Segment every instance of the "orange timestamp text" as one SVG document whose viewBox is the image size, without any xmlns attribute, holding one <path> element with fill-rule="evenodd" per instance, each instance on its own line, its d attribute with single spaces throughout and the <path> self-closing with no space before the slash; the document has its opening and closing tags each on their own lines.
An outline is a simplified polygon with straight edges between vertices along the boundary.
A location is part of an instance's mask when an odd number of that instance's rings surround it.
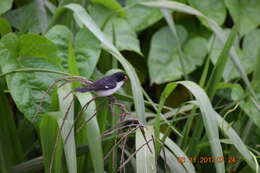
<svg viewBox="0 0 260 173">
<path fill-rule="evenodd" d="M 187 161 L 194 163 L 199 163 L 203 164 L 208 163 L 218 163 L 223 162 L 232 163 L 236 163 L 237 161 L 238 160 L 234 157 L 227 157 L 229 158 L 221 157 L 189 157 L 191 158 L 183 157 L 178 157 L 178 161 L 179 163 L 183 163 Z"/>
</svg>

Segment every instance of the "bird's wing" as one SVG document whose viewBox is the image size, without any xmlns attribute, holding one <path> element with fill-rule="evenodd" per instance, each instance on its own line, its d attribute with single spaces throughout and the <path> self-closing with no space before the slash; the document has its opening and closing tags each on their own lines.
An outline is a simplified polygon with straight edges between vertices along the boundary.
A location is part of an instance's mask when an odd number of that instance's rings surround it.
<svg viewBox="0 0 260 173">
<path fill-rule="evenodd" d="M 116 82 L 109 76 L 108 76 L 94 82 L 90 85 L 88 86 L 92 88 L 92 90 L 96 90 L 96 91 L 100 90 L 104 90 L 111 89 L 115 87 L 116 87 Z"/>
<path fill-rule="evenodd" d="M 116 87 L 116 83 L 112 77 L 111 76 L 107 76 L 107 77 L 102 78 L 85 87 L 85 89 L 86 87 L 88 91 L 95 91 L 104 90 L 111 89 L 115 87 Z"/>
</svg>

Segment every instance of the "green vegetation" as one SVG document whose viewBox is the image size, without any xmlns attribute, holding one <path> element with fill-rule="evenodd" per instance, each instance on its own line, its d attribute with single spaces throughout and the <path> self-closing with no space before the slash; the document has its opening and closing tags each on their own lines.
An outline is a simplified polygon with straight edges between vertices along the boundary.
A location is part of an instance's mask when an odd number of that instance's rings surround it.
<svg viewBox="0 0 260 173">
<path fill-rule="evenodd" d="M 259 173 L 260 141 L 260 1 L 254 0 L 172 0 L 166 1 L 150 0 L 0 0 L 0 173 L 43 172 L 47 173 L 124 172 L 150 173 L 161 172 L 187 173 L 202 172 L 254 172 Z M 71 92 L 73 89 L 84 86 L 86 82 L 92 81 L 119 70 L 124 70 L 130 80 L 115 94 L 116 102 L 126 106 L 126 110 L 105 98 L 95 98 L 93 93 L 81 93 Z M 121 113 L 128 113 L 125 120 L 119 121 Z"/>
</svg>

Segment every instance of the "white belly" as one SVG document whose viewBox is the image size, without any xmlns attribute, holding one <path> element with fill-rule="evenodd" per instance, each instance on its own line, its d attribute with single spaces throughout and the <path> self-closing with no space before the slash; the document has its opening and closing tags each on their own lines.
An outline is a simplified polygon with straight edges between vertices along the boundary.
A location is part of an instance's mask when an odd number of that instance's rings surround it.
<svg viewBox="0 0 260 173">
<path fill-rule="evenodd" d="M 122 81 L 120 82 L 118 82 L 116 87 L 113 89 L 106 90 L 96 91 L 96 93 L 98 96 L 102 96 L 102 97 L 111 95 L 117 91 L 123 84 L 125 82 Z"/>
</svg>

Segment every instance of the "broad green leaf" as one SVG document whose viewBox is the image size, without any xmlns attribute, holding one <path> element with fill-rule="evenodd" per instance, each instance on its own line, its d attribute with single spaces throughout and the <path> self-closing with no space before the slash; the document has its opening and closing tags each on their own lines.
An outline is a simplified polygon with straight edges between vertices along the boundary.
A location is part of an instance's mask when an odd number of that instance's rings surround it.
<svg viewBox="0 0 260 173">
<path fill-rule="evenodd" d="M 254 29 L 256 30 L 252 30 L 252 31 L 245 35 L 243 42 L 243 52 L 245 57 L 247 57 L 244 59 L 247 59 L 247 64 L 250 63 L 250 65 L 253 61 L 253 65 L 251 66 L 250 67 L 249 72 L 251 72 L 256 68 L 256 62 L 259 55 L 260 45 L 260 29 Z"/>
<path fill-rule="evenodd" d="M 67 96 L 70 91 L 71 93 L 71 86 L 67 84 L 63 86 L 58 89 L 59 107 L 60 108 L 58 113 L 56 117 L 58 122 L 59 128 L 61 131 L 61 135 L 64 145 L 64 150 L 67 166 L 68 172 L 71 173 L 76 173 L 77 171 L 77 165 L 76 148 L 74 130 L 74 100 L 73 95 L 71 95 Z M 67 97 L 68 98 L 64 99 L 66 95 Z"/>
<path fill-rule="evenodd" d="M 239 57 L 240 60 L 242 65 L 245 70 L 246 73 L 250 73 L 253 71 L 256 59 L 257 53 L 258 48 L 260 48 L 260 38 L 259 40 L 260 34 L 260 30 L 256 29 L 245 35 L 242 51 L 239 47 L 239 40 L 237 37 L 235 40 L 233 46 L 236 50 L 240 56 Z M 231 80 L 235 78 L 241 77 L 240 73 L 236 70 L 236 68 L 232 62 L 230 57 L 225 67 L 225 69 L 223 75 L 224 80 L 227 81 Z M 214 39 L 212 35 L 210 43 L 214 40 L 212 51 L 211 50 L 210 55 L 211 59 L 214 64 L 216 63 L 217 59 L 221 52 L 223 48 L 223 46 L 221 42 L 218 38 Z M 229 30 L 226 30 L 225 33 L 229 34 Z"/>
<path fill-rule="evenodd" d="M 75 41 L 74 45 L 75 49 L 75 53 L 77 64 L 78 69 L 81 75 L 87 78 L 89 78 L 95 70 L 97 62 L 98 62 L 101 51 L 101 44 L 99 40 L 87 29 L 86 28 L 82 28 L 76 35 L 75 37 Z"/>
<path fill-rule="evenodd" d="M 194 96 L 195 97 L 197 102 L 197 106 L 199 107 L 201 112 L 204 125 L 207 137 L 210 144 L 211 151 L 212 153 L 212 157 L 223 157 L 222 147 L 221 146 L 219 138 L 219 134 L 217 125 L 215 112 L 212 106 L 208 97 L 203 89 L 193 82 L 189 81 L 180 81 L 182 82 L 178 82 L 188 89 Z M 225 166 L 223 162 L 215 162 L 216 172 L 224 172 L 225 168 Z"/>
<path fill-rule="evenodd" d="M 1 0 L 0 3 L 0 15 L 4 13 L 9 10 L 12 6 L 13 0 Z"/>
<path fill-rule="evenodd" d="M 81 5 L 74 4 L 70 4 L 66 6 L 66 7 L 74 12 L 74 16 L 76 21 L 79 25 L 80 26 L 84 26 L 88 28 L 100 41 L 103 45 L 106 50 L 114 56 L 121 64 L 125 70 L 127 74 L 130 79 L 134 101 L 135 107 L 137 114 L 138 117 L 142 123 L 145 123 L 145 117 L 144 102 L 140 82 L 135 71 L 133 67 L 121 54 L 117 49 L 105 36 L 99 28 L 85 10 L 85 9 L 80 6 Z"/>
<path fill-rule="evenodd" d="M 46 173 L 50 172 L 50 165 L 52 161 L 52 173 L 58 173 L 62 172 L 62 157 L 63 153 L 62 148 L 62 141 L 60 137 L 57 141 L 57 136 L 59 133 L 59 128 L 56 119 L 52 117 L 52 116 L 48 114 L 44 114 L 42 119 L 40 123 L 40 128 L 41 148 L 43 153 L 44 163 L 44 168 Z M 51 157 L 55 156 L 54 157 L 54 158 Z"/>
<path fill-rule="evenodd" d="M 0 30 L 0 36 L 2 36 L 12 31 L 11 27 L 8 21 L 4 18 L 0 17 L 0 27 L 1 25 Z"/>
<path fill-rule="evenodd" d="M 185 44 L 183 48 L 184 54 L 184 64 L 187 68 L 188 66 L 188 73 L 189 73 L 196 69 L 198 65 L 199 66 L 202 65 L 205 57 L 208 52 L 206 39 L 202 38 L 204 37 L 194 37 L 188 40 L 186 44 Z"/>
<path fill-rule="evenodd" d="M 54 44 L 46 38 L 42 36 L 34 34 L 27 34 L 21 36 L 19 42 L 19 56 L 20 56 L 19 60 L 23 61 L 21 63 L 25 62 L 30 64 L 29 59 L 27 62 L 27 59 L 34 58 L 41 58 L 45 59 L 45 61 L 54 65 L 59 66 L 60 62 L 60 58 L 57 55 L 57 48 L 55 44 Z"/>
<path fill-rule="evenodd" d="M 91 76 L 94 71 L 94 70 L 99 59 L 100 54 L 101 50 L 101 44 L 96 38 L 90 31 L 86 29 L 82 29 L 78 32 L 77 33 L 75 37 L 75 40 L 73 40 L 73 36 L 71 32 L 67 27 L 61 25 L 57 25 L 47 32 L 46 37 L 52 41 L 57 45 L 58 49 L 58 56 L 62 58 L 62 64 L 65 69 L 68 70 L 68 56 L 69 44 L 75 45 L 74 52 L 77 61 L 76 61 L 78 69 L 81 75 L 88 78 Z"/>
<path fill-rule="evenodd" d="M 193 7 L 199 10 L 203 13 L 208 17 L 212 19 L 218 23 L 220 26 L 225 21 L 226 15 L 226 11 L 225 7 L 224 0 L 188 0 L 188 1 L 191 5 Z"/>
<path fill-rule="evenodd" d="M 105 26 L 104 31 L 108 39 L 110 39 L 110 41 L 114 43 L 118 50 L 120 51 L 124 50 L 133 51 L 141 55 L 142 55 L 140 48 L 139 41 L 135 32 L 132 27 L 125 19 L 117 17 L 112 17 L 107 23 Z"/>
<path fill-rule="evenodd" d="M 26 44 L 22 45 L 20 41 L 16 35 L 10 32 L 1 39 L 0 50 L 0 62 L 3 73 L 8 72 L 12 70 L 16 70 L 20 68 L 39 68 L 53 70 L 60 70 L 59 63 L 55 61 L 55 45 L 45 38 L 43 36 L 25 35 L 22 36 L 22 42 Z M 51 85 L 55 79 L 56 79 L 61 75 L 47 73 L 37 72 L 22 72 L 18 73 L 14 73 L 6 76 L 7 85 L 12 97 L 14 100 L 19 110 L 25 115 L 27 119 L 32 120 L 33 116 L 39 111 L 39 105 L 42 101 L 42 98 L 44 94 Z M 51 110 L 51 99 L 47 94 L 43 107 L 43 111 Z M 39 49 L 40 46 L 43 49 Z M 44 49 L 45 51 L 41 50 Z"/>
<path fill-rule="evenodd" d="M 94 115 L 96 111 L 100 111 L 96 109 L 95 101 L 94 103 L 94 101 L 90 103 L 88 107 L 83 113 L 83 118 L 84 122 L 88 122 L 83 130 L 86 130 L 87 136 L 87 140 L 90 151 L 91 158 L 92 162 L 92 164 L 96 173 L 103 172 L 104 172 L 104 169 L 102 145 L 100 130 L 98 124 L 97 119 L 98 118 L 94 117 L 90 120 L 90 118 Z M 93 98 L 90 93 L 84 93 L 86 94 L 79 93 L 76 95 L 79 101 L 81 106 L 83 107 L 86 103 Z"/>
<path fill-rule="evenodd" d="M 151 126 L 147 126 L 144 128 L 144 134 L 143 134 L 141 130 L 139 128 L 136 132 L 135 139 L 137 153 L 136 154 L 136 172 L 139 173 L 156 173 L 157 171 L 156 167 L 155 158 L 154 142 L 152 137 L 154 132 L 153 131 L 153 127 Z M 145 135 L 145 139 L 144 136 L 142 136 Z M 149 148 L 148 146 L 149 144 Z M 150 150 L 151 148 L 151 152 Z"/>
<path fill-rule="evenodd" d="M 160 84 L 161 83 L 178 79 L 183 75 L 183 71 L 179 60 L 179 56 L 177 48 L 177 43 L 176 39 L 168 27 L 163 27 L 153 35 L 150 49 L 149 54 L 148 65 L 150 78 L 152 82 Z M 181 25 L 177 25 L 176 30 L 180 41 L 184 48 L 184 64 L 186 73 L 190 73 L 195 69 L 197 65 L 202 65 L 204 58 L 207 53 L 207 43 L 205 39 L 201 37 L 195 37 L 187 41 L 187 32 L 185 28 Z"/>
<path fill-rule="evenodd" d="M 239 30 L 242 35 L 243 35 L 249 32 L 254 29 L 258 26 L 260 25 L 260 17 L 259 19 L 260 11 L 260 1 L 256 0 L 225 0 L 225 3 L 234 21 L 237 22 L 238 22 L 239 19 L 241 24 Z"/>
<path fill-rule="evenodd" d="M 61 58 L 62 62 L 62 66 L 66 69 L 68 69 L 68 46 L 69 42 L 73 41 L 73 36 L 71 32 L 66 26 L 60 25 L 56 25 L 47 32 L 45 36 L 50 40 L 56 45 L 58 49 L 58 53 L 57 53 L 60 58 Z"/>
<path fill-rule="evenodd" d="M 113 10 L 118 13 L 119 13 L 120 16 L 125 16 L 125 12 L 123 8 L 121 7 L 120 3 L 117 2 L 117 0 L 90 0 L 94 3 L 96 3 L 101 4 L 108 8 Z"/>
<path fill-rule="evenodd" d="M 127 19 L 136 31 L 140 31 L 145 29 L 153 24 L 162 18 L 162 16 L 159 10 L 158 9 L 154 9 L 138 5 L 135 3 L 150 1 L 152 0 L 126 0 L 126 5 L 131 7 L 126 10 L 127 15 Z"/>
<path fill-rule="evenodd" d="M 114 12 L 109 9 L 101 5 L 95 4 L 91 4 L 88 6 L 88 10 L 89 14 L 100 28 L 103 30 L 105 25 L 108 21 L 113 15 L 111 14 Z"/>
<path fill-rule="evenodd" d="M 159 84 L 165 82 L 180 78 L 182 74 L 182 71 L 180 63 L 178 57 L 177 47 L 177 43 L 175 38 L 172 33 L 169 27 L 163 27 L 153 35 L 151 42 L 150 50 L 149 52 L 148 63 L 149 73 L 151 81 Z M 181 44 L 183 44 L 187 38 L 187 32 L 185 28 L 179 25 L 176 28 Z"/>
<path fill-rule="evenodd" d="M 10 11 L 5 14 L 4 17 L 9 21 L 12 26 L 13 27 L 17 29 L 21 32 L 26 32 L 28 31 L 32 33 L 39 33 L 40 31 L 39 25 L 38 16 L 37 10 L 35 2 L 32 2 L 32 3 Z"/>
<path fill-rule="evenodd" d="M 232 86 L 231 91 L 231 96 L 232 100 L 237 101 L 240 107 L 246 114 L 254 123 L 254 124 L 260 128 L 260 114 L 259 112 L 253 104 L 251 99 L 244 99 L 244 98 L 246 94 L 242 88 L 239 84 L 236 84 Z M 259 101 L 260 99 L 260 92 L 259 87 L 260 83 L 259 81 L 255 81 L 253 84 L 255 85 L 253 85 L 256 90 Z"/>
<path fill-rule="evenodd" d="M 48 27 L 48 22 L 49 24 L 47 14 L 45 7 L 45 1 L 41 0 L 36 0 L 37 15 L 39 23 L 41 33 L 44 34 L 45 34 L 46 31 Z"/>
</svg>

